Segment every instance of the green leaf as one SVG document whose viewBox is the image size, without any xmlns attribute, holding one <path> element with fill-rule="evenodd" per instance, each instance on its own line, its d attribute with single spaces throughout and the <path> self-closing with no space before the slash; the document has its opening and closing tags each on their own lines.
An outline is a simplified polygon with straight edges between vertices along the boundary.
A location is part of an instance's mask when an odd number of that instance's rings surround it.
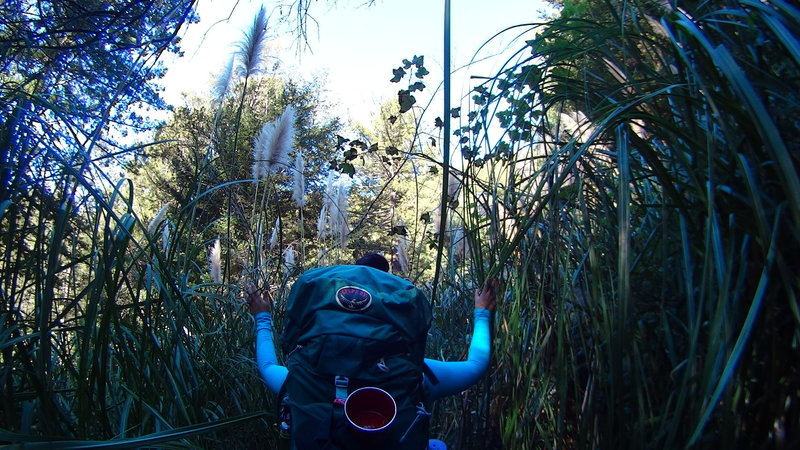
<svg viewBox="0 0 800 450">
<path fill-rule="evenodd" d="M 452 118 L 459 118 L 460 116 L 460 107 L 455 107 L 450 110 L 450 114 Z"/>
<path fill-rule="evenodd" d="M 415 65 L 418 69 L 423 68 L 424 64 L 424 56 L 422 55 L 419 56 L 415 55 L 412 60 L 411 63 Z"/>
<path fill-rule="evenodd" d="M 441 118 L 440 117 L 436 117 L 435 120 L 435 127 L 440 128 L 444 127 L 443 126 L 443 122 Z"/>
<path fill-rule="evenodd" d="M 424 83 L 420 82 L 415 82 L 409 86 L 409 92 L 420 91 L 422 91 L 425 87 Z"/>
<path fill-rule="evenodd" d="M 401 81 L 404 76 L 405 76 L 406 72 L 402 67 L 397 67 L 399 68 L 393 69 L 393 77 L 389 80 L 394 83 Z"/>
<path fill-rule="evenodd" d="M 429 74 L 429 72 L 425 67 L 421 67 L 415 72 L 415 76 L 420 79 Z"/>
<path fill-rule="evenodd" d="M 358 156 L 358 150 L 352 147 L 348 150 L 343 152 L 343 156 L 346 161 L 350 161 L 354 159 Z"/>
<path fill-rule="evenodd" d="M 400 108 L 400 113 L 408 112 L 416 102 L 415 97 L 407 90 L 399 90 L 398 93 L 398 100 Z"/>
<path fill-rule="evenodd" d="M 405 226 L 403 225 L 395 225 L 397 226 L 393 226 L 389 233 L 390 236 L 393 235 L 407 236 L 408 234 Z"/>
<path fill-rule="evenodd" d="M 354 165 L 348 162 L 344 162 L 339 164 L 339 171 L 344 174 L 346 174 L 353 178 L 356 171 Z"/>
</svg>

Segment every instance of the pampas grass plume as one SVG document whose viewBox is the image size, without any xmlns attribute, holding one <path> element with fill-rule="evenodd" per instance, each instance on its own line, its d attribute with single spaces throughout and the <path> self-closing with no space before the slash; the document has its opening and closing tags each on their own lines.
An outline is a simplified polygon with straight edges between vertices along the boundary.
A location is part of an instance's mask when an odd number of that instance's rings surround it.
<svg viewBox="0 0 800 450">
<path fill-rule="evenodd" d="M 169 243 L 170 231 L 170 223 L 168 219 L 162 229 L 161 235 L 162 241 L 162 249 L 165 254 L 168 253 L 170 241 Z"/>
<path fill-rule="evenodd" d="M 273 165 L 288 166 L 288 156 L 293 144 L 295 132 L 294 124 L 295 120 L 295 110 L 293 106 L 288 106 L 279 119 L 273 122 L 265 123 L 253 142 L 253 158 L 252 175 L 254 179 L 264 179 Z"/>
<path fill-rule="evenodd" d="M 233 78 L 233 72 L 235 57 L 231 56 L 222 72 L 217 76 L 212 89 L 213 100 L 211 105 L 218 105 L 222 103 L 228 92 Z"/>
<path fill-rule="evenodd" d="M 148 226 L 148 234 L 153 235 L 165 217 L 167 212 L 171 205 L 171 202 L 167 202 L 161 207 L 155 216 L 150 222 Z"/>
<path fill-rule="evenodd" d="M 221 256 L 221 243 L 219 238 L 217 238 L 214 243 L 210 251 L 209 258 L 209 270 L 212 282 L 217 283 L 222 283 Z"/>
<path fill-rule="evenodd" d="M 398 235 L 398 244 L 396 248 L 397 261 L 399 265 L 399 270 L 403 273 L 407 273 L 409 270 L 409 262 L 408 253 L 409 241 L 407 236 L 403 235 Z M 404 224 L 402 220 L 398 222 L 398 227 L 404 227 Z"/>
<path fill-rule="evenodd" d="M 258 72 L 263 61 L 263 56 L 267 33 L 267 19 L 266 12 L 263 5 L 256 16 L 250 29 L 246 32 L 243 40 L 238 43 L 237 53 L 241 62 L 241 68 L 243 75 L 248 76 Z"/>
<path fill-rule="evenodd" d="M 335 208 L 330 208 L 331 219 L 330 223 L 331 229 L 331 233 L 334 237 L 338 237 L 339 242 L 342 247 L 345 247 L 347 238 L 349 231 L 348 227 L 349 187 L 342 183 L 337 183 L 336 192 L 334 199 Z"/>
<path fill-rule="evenodd" d="M 285 270 L 287 274 L 291 272 L 296 266 L 296 252 L 291 244 L 285 251 L 284 249 L 283 256 L 284 260 Z"/>
<path fill-rule="evenodd" d="M 280 219 L 279 216 L 276 220 L 269 242 L 269 248 L 272 249 L 277 245 L 278 241 L 280 226 Z"/>
<path fill-rule="evenodd" d="M 317 237 L 320 239 L 324 238 L 327 234 L 328 222 L 328 205 L 326 200 L 323 204 L 320 213 L 319 217 L 317 221 Z"/>
<path fill-rule="evenodd" d="M 288 166 L 288 156 L 293 145 L 295 133 L 295 108 L 289 104 L 278 120 L 274 124 L 270 141 L 267 148 L 266 159 L 268 166 L 279 165 Z"/>
</svg>

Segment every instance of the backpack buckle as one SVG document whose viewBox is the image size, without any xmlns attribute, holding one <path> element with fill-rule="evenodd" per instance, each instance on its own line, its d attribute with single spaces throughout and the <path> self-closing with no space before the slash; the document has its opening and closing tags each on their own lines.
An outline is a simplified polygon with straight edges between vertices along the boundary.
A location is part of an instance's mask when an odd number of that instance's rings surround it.
<svg viewBox="0 0 800 450">
<path fill-rule="evenodd" d="M 335 396 L 334 404 L 343 405 L 345 400 L 348 396 L 348 392 L 349 378 L 344 376 L 335 376 L 334 381 L 336 398 Z"/>
</svg>

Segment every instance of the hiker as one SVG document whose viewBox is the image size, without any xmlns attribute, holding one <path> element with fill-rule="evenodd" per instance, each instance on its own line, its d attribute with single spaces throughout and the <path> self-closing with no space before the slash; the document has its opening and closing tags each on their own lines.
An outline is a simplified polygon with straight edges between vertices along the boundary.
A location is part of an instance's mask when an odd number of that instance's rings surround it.
<svg viewBox="0 0 800 450">
<path fill-rule="evenodd" d="M 422 378 L 423 396 L 428 403 L 436 399 L 461 392 L 477 382 L 485 373 L 489 365 L 490 349 L 489 323 L 491 314 L 496 305 L 496 291 L 500 288 L 497 279 L 490 279 L 474 293 L 474 329 L 466 361 L 446 362 L 425 358 Z M 280 393 L 289 373 L 289 368 L 278 365 L 272 333 L 271 299 L 267 291 L 264 295 L 250 282 L 246 287 L 246 299 L 249 310 L 255 316 L 256 326 L 256 357 L 259 370 L 269 389 L 275 393 Z M 377 283 L 404 282 L 402 293 L 412 289 L 417 297 L 420 317 L 427 317 L 428 324 L 418 324 L 422 334 L 422 347 L 419 351 L 424 351 L 424 341 L 430 321 L 430 306 L 423 294 L 406 281 L 387 273 L 390 266 L 384 257 L 375 253 L 366 255 L 357 261 L 355 266 L 336 266 L 315 271 L 326 270 L 330 272 L 345 271 L 355 274 L 356 281 L 367 283 L 374 278 Z M 347 286 L 341 289 L 354 288 L 353 295 L 361 295 L 358 287 Z M 423 405 L 419 414 L 428 414 Z M 373 269 L 358 269 L 356 266 L 367 266 Z M 316 311 L 312 311 L 309 316 L 316 318 Z M 349 349 L 339 349 L 344 355 Z M 396 368 L 400 363 L 390 361 Z M 285 330 L 285 334 L 291 334 L 291 330 Z M 415 419 L 409 428 L 415 427 Z M 412 410 L 417 403 L 412 401 Z M 291 347 L 287 353 L 293 351 L 295 347 Z M 424 426 L 427 436 L 427 422 Z M 331 277 L 326 275 L 325 282 Z M 291 325 L 289 318 L 286 325 Z M 418 409 L 424 402 L 419 402 Z M 337 383 L 337 396 L 339 387 Z"/>
</svg>

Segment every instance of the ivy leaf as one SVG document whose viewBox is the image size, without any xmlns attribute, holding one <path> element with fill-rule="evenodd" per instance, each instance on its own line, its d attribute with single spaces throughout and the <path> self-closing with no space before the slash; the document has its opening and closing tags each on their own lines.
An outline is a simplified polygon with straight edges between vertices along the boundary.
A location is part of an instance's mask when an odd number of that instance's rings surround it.
<svg viewBox="0 0 800 450">
<path fill-rule="evenodd" d="M 424 64 L 424 55 L 420 55 L 420 56 L 415 55 L 412 59 L 411 63 L 415 65 L 417 68 L 421 68 Z"/>
<path fill-rule="evenodd" d="M 436 147 L 436 139 L 434 137 L 430 137 L 431 146 L 434 147 Z"/>
<path fill-rule="evenodd" d="M 432 221 L 430 212 L 426 212 L 422 214 L 421 213 L 420 219 L 423 223 L 428 224 L 430 224 Z"/>
<path fill-rule="evenodd" d="M 462 157 L 469 160 L 477 156 L 477 151 L 474 150 L 467 146 L 462 146 Z"/>
<path fill-rule="evenodd" d="M 443 122 L 441 118 L 440 117 L 436 117 L 435 122 L 435 127 L 440 128 L 444 127 L 443 126 Z"/>
<path fill-rule="evenodd" d="M 337 149 L 341 148 L 349 140 L 339 135 L 336 135 L 337 140 L 337 144 L 336 145 Z"/>
<path fill-rule="evenodd" d="M 437 166 L 431 166 L 429 170 L 429 173 L 433 175 L 435 175 L 439 173 L 439 170 Z"/>
<path fill-rule="evenodd" d="M 400 113 L 408 112 L 416 102 L 415 97 L 407 90 L 399 90 L 398 93 L 398 100 L 400 108 Z"/>
<path fill-rule="evenodd" d="M 392 115 L 388 117 L 388 122 L 389 120 L 390 124 L 394 124 L 397 121 L 398 117 L 394 115 Z"/>
<path fill-rule="evenodd" d="M 507 142 L 503 141 L 502 141 L 498 143 L 496 152 L 501 158 L 506 159 L 506 160 L 511 158 L 512 153 L 511 147 Z"/>
<path fill-rule="evenodd" d="M 460 116 L 460 107 L 455 107 L 457 108 L 453 108 L 450 110 L 450 114 L 452 118 L 459 118 Z"/>
<path fill-rule="evenodd" d="M 422 91 L 425 87 L 424 83 L 420 82 L 415 82 L 409 86 L 409 92 L 420 91 Z"/>
<path fill-rule="evenodd" d="M 428 240 L 428 248 L 431 250 L 436 249 L 438 246 L 437 242 L 438 237 L 438 233 L 433 233 L 433 238 Z"/>
<path fill-rule="evenodd" d="M 397 225 L 392 227 L 389 233 L 390 236 L 393 235 L 407 236 L 408 234 L 405 226 L 403 225 Z"/>
<path fill-rule="evenodd" d="M 400 153 L 398 148 L 397 150 L 397 148 L 393 146 L 390 146 L 386 148 L 386 154 L 392 156 L 398 155 Z"/>
<path fill-rule="evenodd" d="M 402 67 L 397 67 L 399 68 L 393 69 L 393 76 L 390 81 L 394 83 L 399 82 L 405 76 L 406 72 Z"/>
<path fill-rule="evenodd" d="M 410 68 L 413 63 L 407 59 L 404 58 L 402 61 L 403 65 L 404 68 L 406 69 Z"/>
<path fill-rule="evenodd" d="M 350 161 L 354 159 L 358 156 L 358 151 L 353 147 L 351 147 L 351 148 L 343 153 L 343 157 L 344 157 L 346 161 Z"/>
<path fill-rule="evenodd" d="M 353 164 L 345 162 L 346 163 L 340 163 L 339 166 L 339 171 L 344 174 L 346 174 L 353 178 L 355 173 L 355 168 Z"/>
<path fill-rule="evenodd" d="M 378 145 L 379 144 L 375 143 L 371 145 L 367 150 L 368 153 L 372 153 L 378 151 Z"/>
<path fill-rule="evenodd" d="M 426 75 L 430 73 L 429 72 L 425 67 L 419 67 L 415 74 L 416 77 L 421 79 L 422 78 Z"/>
</svg>

